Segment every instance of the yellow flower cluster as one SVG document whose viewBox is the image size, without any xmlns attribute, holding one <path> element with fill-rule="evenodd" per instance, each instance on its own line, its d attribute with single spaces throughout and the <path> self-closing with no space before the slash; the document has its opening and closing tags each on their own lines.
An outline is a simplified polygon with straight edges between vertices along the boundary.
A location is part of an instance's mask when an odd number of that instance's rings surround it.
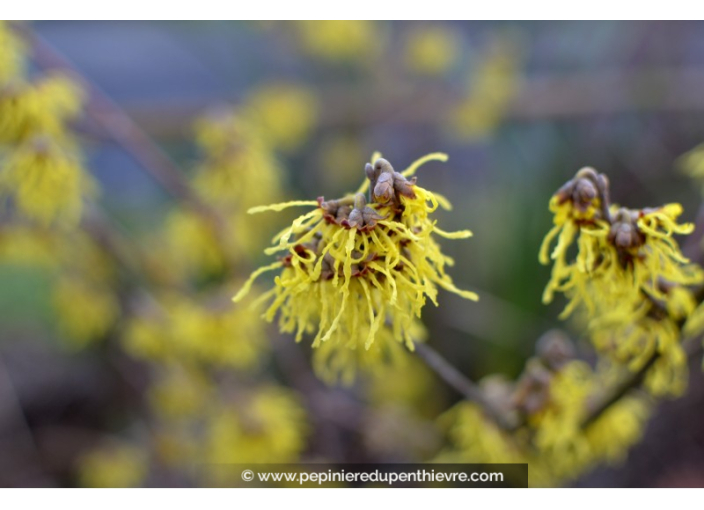
<svg viewBox="0 0 704 510">
<path fill-rule="evenodd" d="M 252 247 L 264 241 L 268 234 L 267 223 L 255 225 L 245 217 L 247 209 L 263 202 L 279 200 L 282 195 L 282 171 L 271 147 L 263 141 L 260 130 L 237 114 L 221 112 L 200 118 L 195 127 L 196 139 L 203 156 L 192 177 L 191 184 L 197 195 L 214 210 L 219 217 L 213 218 L 193 209 L 175 208 L 166 217 L 163 242 L 152 250 L 160 260 L 168 259 L 168 274 L 164 278 L 173 282 L 193 277 L 198 278 L 217 276 L 227 269 L 230 264 L 255 255 Z"/>
<path fill-rule="evenodd" d="M 380 49 L 380 38 L 384 36 L 380 31 L 380 24 L 372 21 L 362 20 L 301 20 L 294 23 L 295 30 L 303 49 L 312 56 L 326 61 L 353 62 L 366 62 Z"/>
<path fill-rule="evenodd" d="M 130 444 L 115 441 L 94 450 L 86 454 L 79 459 L 78 473 L 80 485 L 87 488 L 134 488 L 143 486 L 148 474 L 148 460 L 146 455 L 137 447 Z"/>
<path fill-rule="evenodd" d="M 59 329 L 63 334 L 68 344 L 77 347 L 84 347 L 93 342 L 104 338 L 120 317 L 121 309 L 116 292 L 117 282 L 117 272 L 114 259 L 92 236 L 80 230 L 56 233 L 53 254 L 57 263 L 52 298 L 54 310 L 57 316 Z"/>
<path fill-rule="evenodd" d="M 78 347 L 83 347 L 93 340 L 104 337 L 120 315 L 120 307 L 112 288 L 108 286 L 89 282 L 87 279 L 64 276 L 55 283 L 53 291 L 53 305 L 58 317 L 60 329 L 71 343 Z"/>
<path fill-rule="evenodd" d="M 519 89 L 521 57 L 519 45 L 511 37 L 502 37 L 493 42 L 481 57 L 479 64 L 470 70 L 468 89 L 467 95 L 457 104 L 453 106 L 449 114 L 449 122 L 453 135 L 463 139 L 481 139 L 489 135 L 499 126 Z"/>
<path fill-rule="evenodd" d="M 254 125 L 251 120 L 230 112 L 219 112 L 212 115 L 203 117 L 196 122 L 195 129 L 196 139 L 204 157 L 197 167 L 193 182 L 195 189 L 210 203 L 218 207 L 236 207 L 242 212 L 264 200 L 276 199 L 281 192 L 282 171 L 269 145 L 261 135 L 261 129 Z"/>
<path fill-rule="evenodd" d="M 79 482 L 85 487 L 133 487 L 144 485 L 147 480 L 149 466 L 156 464 L 179 470 L 196 484 L 206 486 L 231 486 L 235 480 L 240 480 L 241 469 L 234 473 L 230 467 L 234 464 L 270 463 L 295 463 L 304 449 L 309 430 L 304 409 L 298 396 L 290 390 L 273 384 L 259 384 L 250 382 L 245 386 L 222 388 L 210 377 L 197 368 L 185 366 L 177 362 L 165 362 L 158 365 L 147 395 L 153 420 L 146 446 L 135 440 L 108 443 L 80 457 L 78 466 Z M 194 465 L 201 466 L 197 471 L 192 469 Z"/>
<path fill-rule="evenodd" d="M 459 60 L 461 49 L 461 41 L 458 33 L 445 25 L 427 25 L 423 24 L 410 30 L 407 36 L 405 55 L 406 66 L 412 71 L 418 74 L 430 76 L 438 76 L 446 74 Z"/>
<path fill-rule="evenodd" d="M 312 347 L 328 349 L 337 361 L 353 358 L 337 352 L 341 350 L 370 350 L 374 344 L 401 342 L 409 349 L 413 349 L 415 322 L 428 298 L 436 305 L 438 286 L 468 299 L 477 300 L 476 294 L 457 289 L 444 269 L 453 262 L 441 252 L 432 234 L 454 239 L 470 237 L 470 231 L 448 233 L 438 228 L 429 215 L 440 205 L 450 208 L 445 199 L 416 185 L 413 175 L 419 166 L 430 160 L 447 160 L 444 154 L 431 154 L 415 162 L 402 173 L 395 172 L 389 162 L 376 155 L 366 168 L 368 178 L 356 195 L 337 200 L 301 201 L 254 208 L 250 212 L 277 211 L 290 206 L 316 206 L 313 210 L 297 218 L 292 225 L 275 237 L 273 247 L 266 250 L 267 254 L 283 254 L 277 262 L 256 271 L 233 300 L 239 301 L 248 293 L 255 278 L 268 271 L 279 271 L 274 288 L 258 297 L 254 305 L 269 302 L 263 318 L 272 322 L 278 312 L 281 332 L 295 333 L 297 342 L 306 334 L 315 334 Z M 318 373 L 329 379 L 329 375 L 319 368 Z M 381 335 L 386 327 L 393 335 Z M 368 201 L 364 194 L 368 189 L 370 193 Z"/>
<path fill-rule="evenodd" d="M 112 258 L 91 237 L 81 230 L 59 231 L 49 230 L 36 226 L 9 223 L 0 227 L 0 263 L 18 267 L 29 267 L 51 277 L 53 286 L 51 300 L 57 318 L 59 329 L 67 343 L 74 347 L 84 347 L 92 341 L 102 338 L 107 334 L 120 316 L 120 306 L 115 292 L 116 272 Z"/>
<path fill-rule="evenodd" d="M 74 81 L 63 75 L 48 75 L 30 82 L 23 72 L 24 46 L 8 25 L 2 24 L 0 28 L 0 83 L 0 197 L 11 197 L 19 215 L 45 226 L 55 223 L 74 227 L 80 219 L 84 199 L 94 195 L 98 188 L 83 167 L 80 151 L 66 125 L 80 113 L 82 106 L 82 92 Z"/>
<path fill-rule="evenodd" d="M 691 287 L 704 282 L 704 271 L 682 255 L 673 235 L 692 233 L 694 225 L 676 223 L 683 210 L 679 204 L 671 204 L 658 208 L 631 210 L 608 204 L 608 181 L 592 169 L 584 168 L 555 194 L 549 202 L 555 225 L 544 240 L 539 257 L 543 265 L 553 261 L 552 274 L 543 297 L 545 303 L 552 301 L 555 292 L 563 292 L 569 301 L 561 317 L 566 317 L 578 309 L 586 319 L 595 347 L 615 362 L 627 365 L 632 370 L 638 370 L 654 355 L 659 357 L 647 379 L 648 387 L 656 394 L 681 393 L 686 372 L 685 356 L 680 343 L 680 326 L 692 313 L 696 305 Z M 550 247 L 556 238 L 558 242 L 550 255 Z M 577 249 L 573 256 L 569 248 L 575 244 Z"/>
<path fill-rule="evenodd" d="M 303 449 L 306 430 L 305 414 L 296 396 L 286 389 L 274 386 L 257 389 L 251 396 L 246 396 L 238 409 L 219 408 L 211 417 L 207 425 L 209 439 L 205 451 L 206 459 L 212 463 L 282 463 L 295 461 Z"/>
<path fill-rule="evenodd" d="M 509 405 L 516 406 L 525 417 L 525 424 L 515 431 L 510 432 L 500 429 L 475 403 L 463 402 L 441 417 L 441 422 L 449 432 L 450 448 L 440 454 L 437 460 L 443 462 L 508 463 L 529 463 L 529 485 L 538 487 L 560 485 L 579 476 L 599 463 L 617 463 L 623 460 L 630 446 L 639 441 L 649 414 L 649 406 L 643 398 L 638 396 L 625 397 L 607 409 L 592 421 L 586 422 L 591 403 L 590 399 L 610 376 L 577 360 L 568 361 L 556 369 L 549 369 L 531 360 L 523 376 L 515 386 L 505 384 L 504 391 Z"/>
<path fill-rule="evenodd" d="M 161 364 L 158 378 L 149 390 L 149 399 L 156 418 L 155 449 L 160 460 L 170 466 L 191 466 L 195 462 L 202 463 L 205 468 L 202 481 L 207 484 L 225 482 L 229 473 L 226 465 L 241 463 L 277 463 L 296 462 L 303 450 L 309 429 L 302 404 L 296 394 L 289 390 L 272 384 L 248 384 L 246 389 L 230 389 L 225 392 L 198 370 L 187 369 L 179 364 Z"/>
<path fill-rule="evenodd" d="M 0 20 L 0 87 L 4 86 L 18 76 L 22 74 L 24 70 L 25 60 L 24 56 L 26 52 L 24 42 L 12 32 L 7 21 Z"/>
<path fill-rule="evenodd" d="M 60 330 L 73 346 L 83 346 L 107 333 L 119 315 L 119 303 L 114 292 L 115 276 L 111 260 L 90 236 L 76 228 L 81 219 L 84 200 L 96 194 L 98 188 L 83 166 L 81 150 L 68 125 L 82 112 L 83 93 L 74 80 L 59 74 L 46 74 L 30 80 L 23 65 L 28 56 L 24 43 L 9 24 L 0 22 L 0 200 L 13 206 L 14 216 L 0 231 L 0 259 L 6 263 L 29 265 L 48 271 L 55 278 L 52 299 Z M 47 227 L 62 227 L 58 231 Z"/>
<path fill-rule="evenodd" d="M 246 209 L 262 201 L 279 200 L 282 186 L 281 171 L 271 146 L 262 135 L 264 128 L 256 124 L 253 111 L 246 116 L 223 111 L 203 117 L 195 125 L 196 140 L 202 155 L 190 178 L 191 188 L 209 210 L 179 206 L 169 211 L 157 244 L 144 251 L 144 266 L 151 278 L 149 290 L 131 302 L 133 312 L 122 328 L 122 345 L 129 354 L 149 364 L 154 380 L 148 391 L 148 402 L 156 422 L 152 436 L 146 439 L 160 463 L 179 470 L 201 463 L 207 467 L 192 475 L 205 485 L 230 484 L 226 468 L 222 473 L 215 463 L 294 461 L 304 446 L 305 415 L 295 396 L 280 387 L 253 384 L 259 365 L 269 348 L 262 321 L 245 309 L 231 310 L 230 289 L 224 297 L 222 291 L 222 280 L 231 278 L 246 260 L 257 240 L 268 236 L 265 227 L 246 220 Z"/>
<path fill-rule="evenodd" d="M 158 296 L 156 302 L 144 305 L 145 310 L 130 318 L 125 328 L 123 342 L 125 350 L 137 358 L 159 362 L 178 361 L 184 364 L 203 364 L 207 366 L 224 367 L 246 370 L 255 367 L 268 348 L 261 323 L 256 316 L 241 309 L 232 311 L 216 296 L 191 297 L 174 292 Z"/>
<path fill-rule="evenodd" d="M 27 82 L 24 77 L 18 76 L 3 87 L 0 97 L 0 108 L 4 112 L 0 122 L 0 142 L 7 144 L 25 141 L 37 135 L 41 135 L 62 140 L 67 136 L 66 124 L 77 116 L 81 111 L 83 98 L 81 90 L 75 82 L 62 74 L 52 74 L 40 78 L 33 82 Z"/>
<path fill-rule="evenodd" d="M 42 136 L 31 139 L 0 157 L 0 194 L 13 196 L 16 208 L 21 215 L 42 225 L 48 225 L 55 221 L 72 226 L 77 224 L 81 216 L 84 197 L 95 195 L 96 187 L 92 179 L 86 174 L 76 151 L 69 145 Z"/>
<path fill-rule="evenodd" d="M 242 105 L 242 117 L 248 119 L 262 131 L 262 136 L 273 148 L 291 152 L 301 146 L 309 137 L 317 120 L 318 106 L 314 95 L 304 87 L 283 83 L 258 86 Z"/>
</svg>

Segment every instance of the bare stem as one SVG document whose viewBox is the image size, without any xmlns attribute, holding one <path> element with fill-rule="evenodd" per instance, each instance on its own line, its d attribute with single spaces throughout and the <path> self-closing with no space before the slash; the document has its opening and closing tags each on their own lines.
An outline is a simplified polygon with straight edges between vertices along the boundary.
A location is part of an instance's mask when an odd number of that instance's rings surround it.
<svg viewBox="0 0 704 510">
<path fill-rule="evenodd" d="M 470 380 L 446 360 L 436 351 L 427 345 L 422 343 L 415 343 L 415 351 L 418 355 L 426 364 L 430 368 L 448 384 L 467 399 L 481 406 L 486 414 L 501 428 L 508 431 L 513 430 L 515 427 L 504 414 L 494 407 L 492 403 L 488 400 L 479 386 Z"/>
</svg>

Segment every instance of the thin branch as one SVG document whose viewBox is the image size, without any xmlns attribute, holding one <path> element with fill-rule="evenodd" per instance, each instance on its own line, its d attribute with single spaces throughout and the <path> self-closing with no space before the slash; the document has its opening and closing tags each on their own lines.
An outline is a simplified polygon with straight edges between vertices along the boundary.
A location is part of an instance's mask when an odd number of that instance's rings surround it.
<svg viewBox="0 0 704 510">
<path fill-rule="evenodd" d="M 627 395 L 630 391 L 640 387 L 648 371 L 660 357 L 659 353 L 655 352 L 639 370 L 631 373 L 607 392 L 595 396 L 588 405 L 588 413 L 581 426 L 584 430 L 603 414 L 607 410 L 621 399 Z"/>
<path fill-rule="evenodd" d="M 582 423 L 582 428 L 586 428 L 604 413 L 608 409 L 631 391 L 640 387 L 648 371 L 660 357 L 660 353 L 655 352 L 639 370 L 630 374 L 618 383 L 607 392 L 599 395 L 595 395 L 589 406 L 589 411 L 587 416 Z M 683 347 L 690 359 L 700 354 L 701 346 L 700 338 L 691 338 L 683 343 Z"/>
<path fill-rule="evenodd" d="M 481 388 L 462 374 L 459 370 L 452 365 L 437 352 L 426 344 L 422 343 L 415 343 L 415 352 L 426 364 L 430 368 L 449 385 L 462 395 L 467 399 L 481 406 L 487 415 L 496 422 L 499 427 L 508 431 L 515 429 L 515 425 L 486 398 Z"/>
</svg>

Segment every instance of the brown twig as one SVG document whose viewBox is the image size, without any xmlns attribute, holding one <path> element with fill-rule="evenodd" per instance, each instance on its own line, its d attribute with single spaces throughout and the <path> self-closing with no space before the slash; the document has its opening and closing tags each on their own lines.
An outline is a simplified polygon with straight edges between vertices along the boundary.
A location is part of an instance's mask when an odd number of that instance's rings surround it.
<svg viewBox="0 0 704 510">
<path fill-rule="evenodd" d="M 430 368 L 449 385 L 462 395 L 467 399 L 481 406 L 485 413 L 501 428 L 505 430 L 513 430 L 516 426 L 487 399 L 481 388 L 462 374 L 461 372 L 446 360 L 437 352 L 426 344 L 422 343 L 415 343 L 415 352 L 426 364 Z"/>
<path fill-rule="evenodd" d="M 648 371 L 660 357 L 659 353 L 655 352 L 638 371 L 633 372 L 623 379 L 606 393 L 597 395 L 592 399 L 590 403 L 587 417 L 582 421 L 582 428 L 586 428 L 604 413 L 608 409 L 631 391 L 640 387 Z M 699 338 L 692 338 L 684 342 L 683 346 L 689 358 L 690 359 L 699 354 L 701 349 L 701 342 Z"/>
</svg>

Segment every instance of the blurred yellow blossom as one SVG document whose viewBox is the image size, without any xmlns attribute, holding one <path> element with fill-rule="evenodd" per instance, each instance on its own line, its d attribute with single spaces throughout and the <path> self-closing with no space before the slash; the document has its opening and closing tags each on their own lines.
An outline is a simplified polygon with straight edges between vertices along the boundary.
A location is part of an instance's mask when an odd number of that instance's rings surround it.
<svg viewBox="0 0 704 510">
<path fill-rule="evenodd" d="M 76 225 L 81 217 L 84 197 L 94 196 L 97 189 L 92 179 L 85 173 L 79 156 L 72 147 L 56 144 L 53 140 L 42 137 L 27 141 L 14 150 L 0 154 L 0 196 L 12 196 L 18 211 L 25 217 L 46 226 L 54 222 L 66 225 Z"/>
<path fill-rule="evenodd" d="M 120 313 L 119 304 L 113 290 L 109 287 L 93 284 L 79 278 L 63 277 L 55 284 L 52 299 L 58 317 L 60 329 L 72 344 L 78 347 L 83 347 L 92 341 L 100 338 L 105 335 L 118 318 Z"/>
<path fill-rule="evenodd" d="M 8 21 L 0 21 L 0 88 L 18 77 L 23 75 L 25 56 L 25 43 L 13 32 Z"/>
<path fill-rule="evenodd" d="M 295 22 L 295 29 L 305 51 L 315 57 L 330 61 L 353 61 L 364 62 L 377 53 L 383 40 L 383 35 L 380 23 L 364 20 L 303 20 Z"/>
<path fill-rule="evenodd" d="M 331 385 L 339 382 L 345 385 L 352 384 L 357 373 L 361 372 L 371 376 L 378 375 L 381 370 L 392 367 L 399 367 L 408 363 L 409 351 L 394 336 L 393 329 L 383 326 L 378 329 L 375 341 L 369 348 L 365 348 L 353 340 L 347 341 L 334 341 L 322 342 L 313 352 L 312 364 L 315 371 L 322 380 Z M 425 329 L 417 319 L 410 327 L 409 335 L 413 342 L 423 342 L 427 336 Z"/>
<path fill-rule="evenodd" d="M 289 390 L 274 385 L 256 389 L 242 396 L 242 401 L 235 406 L 223 406 L 218 409 L 207 419 L 206 434 L 208 439 L 205 448 L 205 461 L 214 464 L 243 463 L 278 463 L 295 462 L 303 450 L 308 429 L 304 410 L 297 396 Z"/>
<path fill-rule="evenodd" d="M 519 45 L 511 38 L 500 38 L 490 44 L 477 66 L 470 69 L 468 89 L 467 95 L 457 104 L 453 104 L 449 116 L 449 124 L 454 136 L 463 139 L 485 138 L 499 126 L 506 114 L 519 89 L 521 58 Z"/>
<path fill-rule="evenodd" d="M 224 305 L 227 301 L 220 302 L 217 296 L 192 297 L 175 293 L 166 293 L 154 303 L 146 303 L 145 311 L 132 318 L 126 325 L 123 338 L 126 350 L 134 356 L 148 360 L 161 361 L 177 360 L 183 363 L 202 363 L 208 365 L 241 369 L 253 368 L 268 348 L 262 325 L 257 317 L 243 309 L 233 311 Z"/>
<path fill-rule="evenodd" d="M 49 269 L 55 269 L 58 264 L 55 251 L 60 243 L 56 236 L 53 232 L 26 225 L 8 223 L 0 226 L 0 262 L 4 263 Z"/>
<path fill-rule="evenodd" d="M 438 380 L 431 370 L 421 361 L 419 357 L 406 355 L 401 358 L 395 363 L 386 365 L 371 373 L 366 382 L 367 393 L 370 404 L 379 408 L 384 408 L 392 406 L 402 406 L 411 409 L 420 416 L 431 418 L 436 417 L 442 409 L 447 408 L 438 387 Z"/>
<path fill-rule="evenodd" d="M 617 463 L 623 460 L 629 448 L 640 440 L 646 420 L 649 416 L 649 405 L 639 396 L 626 396 L 605 410 L 594 421 L 585 421 L 590 409 L 590 399 L 601 386 L 605 374 L 593 370 L 582 361 L 569 361 L 555 371 L 547 370 L 540 387 L 533 384 L 532 393 L 540 392 L 541 398 L 523 410 L 527 413 L 527 421 L 519 430 L 511 432 L 504 431 L 475 404 L 464 401 L 441 417 L 441 422 L 448 432 L 451 446 L 440 454 L 435 460 L 443 462 L 511 463 L 529 463 L 529 484 L 536 487 L 560 485 L 579 476 L 600 462 Z M 527 403 L 520 382 L 515 391 L 514 403 Z"/>
<path fill-rule="evenodd" d="M 307 140 L 315 126 L 317 119 L 317 102 L 313 93 L 303 86 L 285 83 L 275 83 L 256 87 L 243 104 L 241 113 L 243 117 L 249 119 L 253 125 L 262 130 L 262 136 L 273 148 L 285 151 L 291 151 L 297 149 Z"/>
<path fill-rule="evenodd" d="M 213 385 L 206 373 L 179 364 L 165 363 L 158 368 L 159 377 L 149 389 L 149 400 L 153 409 L 157 412 L 159 416 L 167 420 L 176 420 L 196 416 L 212 403 Z"/>
<path fill-rule="evenodd" d="M 407 35 L 405 54 L 406 66 L 412 71 L 419 74 L 431 76 L 443 75 L 452 69 L 459 59 L 461 50 L 461 38 L 457 32 L 447 25 L 432 25 L 422 24 L 412 28 Z"/>
<path fill-rule="evenodd" d="M 227 265 L 227 256 L 223 250 L 223 246 L 218 237 L 218 233 L 213 222 L 201 214 L 191 210 L 183 209 L 174 209 L 169 214 L 166 220 L 165 231 L 165 245 L 171 265 L 169 269 L 181 275 L 192 274 L 203 274 L 207 275 L 220 273 Z"/>
<path fill-rule="evenodd" d="M 254 225 L 246 216 L 247 209 L 260 203 L 280 200 L 283 195 L 284 178 L 282 169 L 271 147 L 262 136 L 261 130 L 240 115 L 221 111 L 201 117 L 195 124 L 196 137 L 202 156 L 196 167 L 191 181 L 194 189 L 216 212 L 218 218 L 205 217 L 200 212 L 184 211 L 173 212 L 168 220 L 166 241 L 173 253 L 170 257 L 182 269 L 193 263 L 190 273 L 218 271 L 225 262 L 229 264 L 255 255 L 253 247 L 263 242 L 271 234 L 268 221 Z M 203 246 L 196 246 L 194 239 L 200 240 Z"/>
<path fill-rule="evenodd" d="M 681 156 L 678 161 L 679 165 L 688 175 L 702 184 L 704 192 L 704 144 L 700 144 Z"/>
<path fill-rule="evenodd" d="M 252 124 L 240 116 L 227 112 L 220 112 L 205 116 L 198 120 L 195 125 L 196 137 L 203 156 L 201 162 L 197 165 L 193 183 L 197 191 L 207 200 L 217 206 L 232 207 L 245 211 L 250 207 L 281 196 L 283 173 L 277 160 L 266 141 Z"/>
<path fill-rule="evenodd" d="M 59 74 L 45 75 L 32 82 L 27 82 L 23 76 L 18 76 L 16 80 L 0 87 L 0 198 L 11 197 L 18 215 L 46 226 L 55 222 L 64 226 L 76 226 L 81 216 L 83 200 L 95 195 L 97 186 L 84 168 L 79 148 L 73 139 L 68 123 L 77 117 L 82 110 L 83 94 L 77 83 L 67 76 Z"/>
<path fill-rule="evenodd" d="M 79 481 L 82 486 L 88 488 L 132 488 L 142 486 L 148 474 L 147 456 L 138 447 L 127 444 L 118 443 L 105 446 L 88 453 L 79 460 Z"/>
<path fill-rule="evenodd" d="M 56 139 L 63 139 L 67 134 L 66 124 L 80 113 L 83 101 L 83 94 L 78 84 L 65 75 L 54 74 L 43 77 L 32 83 L 15 83 L 5 86 L 0 92 L 0 143 L 16 143 L 39 135 Z"/>
</svg>

